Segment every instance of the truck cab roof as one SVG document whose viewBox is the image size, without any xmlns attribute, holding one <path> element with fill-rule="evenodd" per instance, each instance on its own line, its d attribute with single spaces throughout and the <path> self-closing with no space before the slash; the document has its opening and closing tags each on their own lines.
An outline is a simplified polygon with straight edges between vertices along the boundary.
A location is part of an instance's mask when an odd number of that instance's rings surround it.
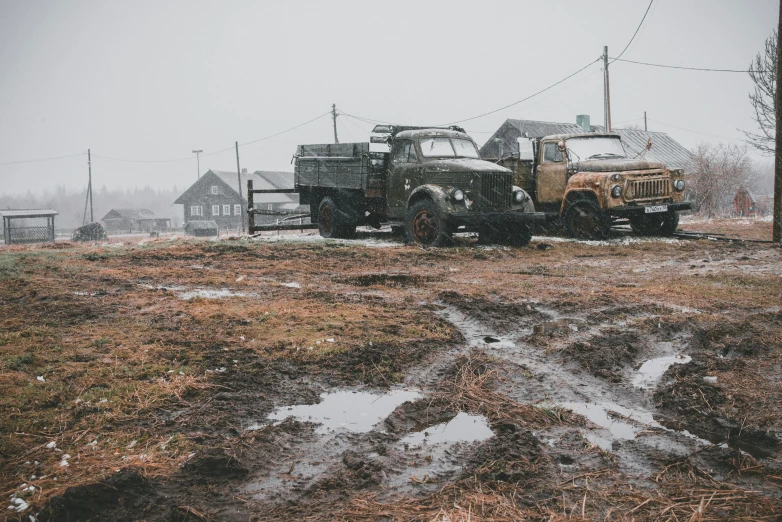
<svg viewBox="0 0 782 522">
<path fill-rule="evenodd" d="M 419 129 L 402 131 L 395 135 L 395 138 L 416 139 L 423 137 L 444 137 L 455 138 L 472 139 L 466 133 L 453 130 L 433 128 L 423 128 Z"/>
</svg>

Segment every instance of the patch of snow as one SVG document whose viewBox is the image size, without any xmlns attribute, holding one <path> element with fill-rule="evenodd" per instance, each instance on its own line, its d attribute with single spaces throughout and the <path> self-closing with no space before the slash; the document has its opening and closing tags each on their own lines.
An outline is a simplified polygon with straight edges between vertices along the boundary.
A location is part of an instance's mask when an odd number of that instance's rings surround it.
<svg viewBox="0 0 782 522">
<path fill-rule="evenodd" d="M 290 282 L 288 283 L 281 283 L 282 286 L 293 288 L 301 288 L 301 284 L 297 282 Z"/>
<path fill-rule="evenodd" d="M 44 377 L 42 376 L 38 376 L 36 377 L 37 381 L 44 382 L 46 382 Z"/>
<path fill-rule="evenodd" d="M 55 449 L 56 447 L 56 441 L 52 441 L 48 443 L 47 443 L 45 447 L 48 449 Z"/>
</svg>

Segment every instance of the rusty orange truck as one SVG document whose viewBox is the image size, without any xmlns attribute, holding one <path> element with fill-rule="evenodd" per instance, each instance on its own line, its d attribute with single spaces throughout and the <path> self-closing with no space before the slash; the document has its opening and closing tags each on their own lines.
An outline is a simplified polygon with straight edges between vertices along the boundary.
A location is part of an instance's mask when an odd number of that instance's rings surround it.
<svg viewBox="0 0 782 522">
<path fill-rule="evenodd" d="M 691 203 L 684 199 L 685 183 L 683 169 L 668 169 L 663 163 L 644 159 L 642 153 L 630 158 L 618 134 L 594 132 L 573 134 L 558 134 L 536 138 L 518 137 L 519 154 L 500 159 L 498 163 L 514 171 L 514 183 L 530 194 L 537 210 L 545 212 L 549 222 L 557 221 L 562 223 L 569 234 L 579 238 L 604 238 L 611 226 L 620 220 L 627 220 L 635 233 L 641 235 L 672 235 L 678 227 L 678 211 L 691 209 Z"/>
</svg>

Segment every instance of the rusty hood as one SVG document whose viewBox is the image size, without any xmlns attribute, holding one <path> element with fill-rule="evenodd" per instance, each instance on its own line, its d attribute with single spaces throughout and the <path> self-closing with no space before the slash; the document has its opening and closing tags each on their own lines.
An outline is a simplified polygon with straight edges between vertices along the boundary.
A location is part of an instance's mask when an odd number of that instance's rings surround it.
<svg viewBox="0 0 782 522">
<path fill-rule="evenodd" d="M 581 161 L 574 164 L 575 170 L 579 172 L 615 172 L 628 171 L 651 170 L 665 169 L 663 162 L 652 161 L 640 159 L 616 158 L 605 159 L 598 159 Z"/>
</svg>

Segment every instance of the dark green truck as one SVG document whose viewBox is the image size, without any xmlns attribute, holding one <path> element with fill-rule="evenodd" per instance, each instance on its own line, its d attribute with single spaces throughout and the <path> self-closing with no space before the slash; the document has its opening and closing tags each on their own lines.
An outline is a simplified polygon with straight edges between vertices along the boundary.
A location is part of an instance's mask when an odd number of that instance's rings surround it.
<svg viewBox="0 0 782 522">
<path fill-rule="evenodd" d="M 369 143 L 299 145 L 295 158 L 295 190 L 300 196 L 300 203 L 310 205 L 312 223 L 317 223 L 321 236 L 329 238 L 344 238 L 353 235 L 357 226 L 368 225 L 378 228 L 387 223 L 397 232 L 404 232 L 407 241 L 429 246 L 443 246 L 450 243 L 452 234 L 458 231 L 478 231 L 482 241 L 522 246 L 531 239 L 530 223 L 544 221 L 544 215 L 536 212 L 530 196 L 513 182 L 513 173 L 508 169 L 480 159 L 478 148 L 470 137 L 459 127 L 429 128 L 393 126 L 376 126 Z"/>
</svg>

